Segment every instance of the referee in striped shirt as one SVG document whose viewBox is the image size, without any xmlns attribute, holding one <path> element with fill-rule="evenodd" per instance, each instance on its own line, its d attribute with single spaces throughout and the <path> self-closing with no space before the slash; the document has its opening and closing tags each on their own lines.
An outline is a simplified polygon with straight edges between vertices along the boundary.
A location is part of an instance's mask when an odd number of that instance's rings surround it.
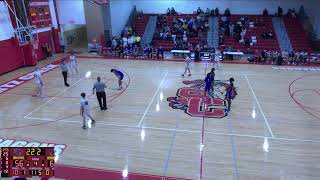
<svg viewBox="0 0 320 180">
<path fill-rule="evenodd" d="M 93 90 L 93 95 L 96 90 L 96 94 L 99 104 L 101 110 L 107 110 L 106 101 L 106 95 L 105 91 L 106 85 L 104 82 L 101 82 L 101 78 L 99 77 L 97 77 L 97 81 L 94 83 Z"/>
</svg>

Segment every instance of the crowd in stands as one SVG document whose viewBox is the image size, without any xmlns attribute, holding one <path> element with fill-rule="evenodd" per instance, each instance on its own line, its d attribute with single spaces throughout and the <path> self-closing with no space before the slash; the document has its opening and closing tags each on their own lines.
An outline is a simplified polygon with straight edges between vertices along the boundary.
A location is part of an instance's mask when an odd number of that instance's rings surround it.
<svg viewBox="0 0 320 180">
<path fill-rule="evenodd" d="M 112 45 L 111 43 L 112 53 L 113 55 L 117 55 L 120 57 L 133 56 L 135 57 L 139 55 L 139 51 L 141 51 L 141 47 L 142 48 L 140 43 L 141 41 L 141 37 L 138 35 L 136 33 L 133 27 L 125 27 L 120 37 L 116 37 L 116 36 L 112 38 Z"/>
<path fill-rule="evenodd" d="M 310 55 L 306 52 L 296 52 L 292 51 L 292 52 L 285 51 L 281 52 L 275 51 L 269 51 L 265 50 L 260 53 L 259 52 L 255 52 L 254 59 L 255 62 L 260 62 L 274 64 L 281 65 L 285 63 L 285 64 L 294 65 L 304 65 L 310 62 L 308 56 Z"/>
<path fill-rule="evenodd" d="M 150 45 L 144 48 L 142 46 L 141 42 L 141 38 L 140 36 L 136 34 L 135 30 L 131 27 L 125 27 L 120 37 L 113 37 L 112 39 L 112 43 L 111 47 L 112 51 L 112 55 L 115 56 L 123 58 L 140 58 L 147 57 L 152 59 L 156 59 L 163 58 L 163 54 L 164 50 L 160 47 L 158 48 L 154 48 Z"/>
<path fill-rule="evenodd" d="M 158 15 L 157 20 L 157 26 L 160 30 L 154 34 L 154 39 L 161 40 L 166 40 L 173 41 L 175 49 L 185 49 L 189 46 L 188 43 L 188 38 L 198 37 L 200 39 L 206 39 L 202 38 L 209 27 L 208 18 L 211 14 L 207 14 L 199 8 L 197 11 L 196 16 L 192 17 L 174 17 L 172 21 L 172 26 L 170 21 L 168 23 L 168 16 L 176 15 L 177 13 L 173 7 L 168 9 L 166 15 Z M 202 44 L 207 42 L 206 41 L 200 42 L 198 43 Z"/>
<path fill-rule="evenodd" d="M 289 8 L 287 13 L 286 15 L 291 18 L 296 18 L 296 13 L 295 8 L 291 9 Z M 278 16 L 282 16 L 283 14 L 283 9 L 279 6 L 277 11 L 275 15 Z M 265 8 L 263 11 L 263 16 L 268 16 L 269 14 L 268 10 Z"/>
</svg>

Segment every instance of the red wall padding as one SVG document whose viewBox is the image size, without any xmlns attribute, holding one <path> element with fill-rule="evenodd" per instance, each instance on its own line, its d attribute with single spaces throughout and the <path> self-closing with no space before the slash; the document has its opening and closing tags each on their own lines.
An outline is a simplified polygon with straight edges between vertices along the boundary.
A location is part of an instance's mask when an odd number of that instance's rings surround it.
<svg viewBox="0 0 320 180">
<path fill-rule="evenodd" d="M 0 74 L 2 74 L 10 71 L 20 67 L 24 65 L 24 58 L 21 51 L 18 40 L 15 38 L 11 38 L 11 39 L 0 41 Z"/>
<path fill-rule="evenodd" d="M 37 56 L 37 60 L 41 60 L 45 58 L 46 56 L 45 52 L 42 49 L 42 45 L 46 43 L 50 46 L 50 47 L 52 51 L 51 42 L 51 31 L 48 31 L 44 32 L 38 33 L 38 37 L 39 43 L 37 51 L 36 49 Z"/>
</svg>

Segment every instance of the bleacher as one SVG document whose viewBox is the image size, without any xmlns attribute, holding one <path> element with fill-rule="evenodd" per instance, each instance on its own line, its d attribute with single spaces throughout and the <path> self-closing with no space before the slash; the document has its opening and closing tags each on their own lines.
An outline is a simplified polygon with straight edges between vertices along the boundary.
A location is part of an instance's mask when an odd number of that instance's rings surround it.
<svg viewBox="0 0 320 180">
<path fill-rule="evenodd" d="M 297 18 L 292 18 L 285 16 L 284 15 L 283 20 L 284 21 L 292 46 L 294 51 L 304 51 L 311 52 L 313 51 L 312 44 L 308 39 L 306 33 L 303 28 L 301 24 L 299 22 Z"/>
<path fill-rule="evenodd" d="M 170 40 L 163 40 L 153 39 L 153 47 L 158 47 L 162 46 L 164 50 L 172 50 L 174 47 L 174 42 L 173 42 L 170 37 Z M 176 18 L 181 18 L 194 17 L 198 16 L 195 14 L 179 14 L 175 15 L 167 16 L 167 19 L 168 25 L 170 28 L 171 30 L 173 27 L 173 19 Z M 195 44 L 199 44 L 200 40 L 198 37 L 192 37 L 188 36 L 187 41 L 188 43 Z M 161 28 L 163 27 L 157 27 L 156 29 L 156 33 L 161 31 Z M 204 32 L 203 35 L 206 39 L 207 35 L 207 32 Z"/>
<path fill-rule="evenodd" d="M 257 21 L 261 21 L 261 23 L 265 24 L 265 29 L 264 27 L 248 28 L 247 26 L 247 32 L 244 37 L 244 39 L 249 39 L 251 42 L 251 37 L 255 35 L 257 42 L 252 45 L 249 49 L 243 44 L 245 43 L 240 43 L 236 41 L 236 36 L 230 37 L 229 38 L 226 34 L 224 37 L 224 45 L 222 46 L 220 45 L 221 48 L 231 46 L 231 48 L 241 52 L 250 53 L 254 52 L 256 50 L 260 51 L 267 50 L 276 51 L 280 51 L 275 32 L 272 22 L 272 17 L 270 16 L 254 15 L 231 15 L 229 18 L 230 22 L 237 23 L 240 19 L 242 17 L 247 16 L 249 20 L 249 22 L 251 21 L 255 22 Z M 266 31 L 270 31 L 271 29 L 274 33 L 274 37 L 275 38 L 266 40 L 261 37 L 262 36 L 260 35 Z M 219 18 L 219 24 L 223 23 L 222 22 L 220 16 Z M 220 27 L 218 31 L 221 31 Z"/>
<path fill-rule="evenodd" d="M 133 28 L 134 27 L 137 34 L 141 37 L 143 36 L 145 29 L 148 23 L 149 19 L 151 15 L 152 14 L 143 14 L 142 18 L 140 19 L 137 18 L 134 22 Z"/>
</svg>

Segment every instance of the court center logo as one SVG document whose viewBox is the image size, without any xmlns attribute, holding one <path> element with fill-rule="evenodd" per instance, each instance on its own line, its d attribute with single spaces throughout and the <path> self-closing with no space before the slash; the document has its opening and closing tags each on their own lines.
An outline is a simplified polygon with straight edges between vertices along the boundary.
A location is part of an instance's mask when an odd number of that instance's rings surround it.
<svg viewBox="0 0 320 180">
<path fill-rule="evenodd" d="M 221 81 L 217 80 L 215 82 L 214 90 L 210 91 L 206 97 L 204 88 L 205 84 L 204 80 L 199 79 L 197 80 L 187 81 L 183 81 L 183 84 L 188 85 L 188 87 L 184 87 L 177 90 L 177 93 L 175 97 L 171 97 L 167 98 L 170 107 L 174 109 L 178 109 L 182 110 L 187 114 L 194 117 L 222 118 L 228 114 L 225 112 L 226 106 L 226 102 L 224 99 L 224 95 L 227 88 L 228 84 Z"/>
</svg>

